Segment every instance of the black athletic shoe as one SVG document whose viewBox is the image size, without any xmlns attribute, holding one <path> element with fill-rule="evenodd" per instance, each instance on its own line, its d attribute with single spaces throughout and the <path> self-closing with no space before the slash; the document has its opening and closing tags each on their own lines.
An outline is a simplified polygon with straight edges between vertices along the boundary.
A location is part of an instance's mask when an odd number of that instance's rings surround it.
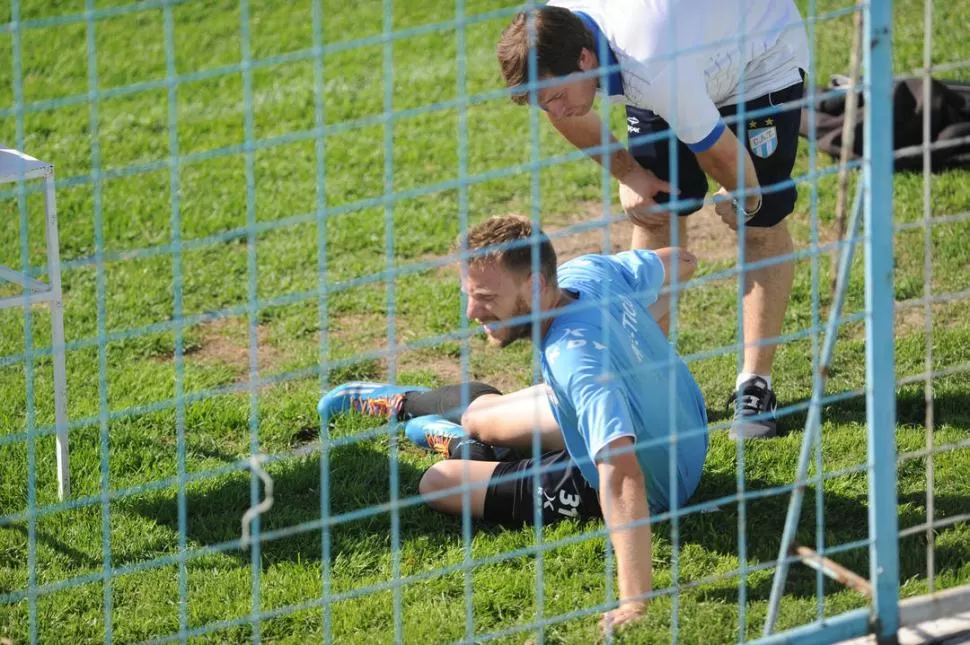
<svg viewBox="0 0 970 645">
<path fill-rule="evenodd" d="M 728 399 L 727 406 L 735 406 L 735 413 L 733 423 L 729 435 L 732 439 L 745 438 L 769 438 L 777 436 L 777 420 L 775 414 L 777 403 L 775 395 L 768 387 L 767 382 L 762 378 L 755 376 L 744 382 Z"/>
</svg>

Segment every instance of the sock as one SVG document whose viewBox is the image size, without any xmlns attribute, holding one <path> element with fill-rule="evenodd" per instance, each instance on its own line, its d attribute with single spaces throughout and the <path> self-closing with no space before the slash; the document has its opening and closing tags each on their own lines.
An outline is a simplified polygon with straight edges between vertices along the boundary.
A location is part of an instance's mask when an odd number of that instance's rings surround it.
<svg viewBox="0 0 970 645">
<path fill-rule="evenodd" d="M 502 394 L 496 388 L 481 382 L 472 381 L 465 384 L 458 384 L 445 386 L 426 392 L 410 392 L 405 396 L 398 417 L 404 419 L 433 415 L 438 415 L 454 423 L 460 424 L 462 414 L 468 403 L 485 394 Z M 462 392 L 467 386 L 467 396 L 466 405 L 462 405 Z"/>
<path fill-rule="evenodd" d="M 735 387 L 737 391 L 743 383 L 754 377 L 758 377 L 764 380 L 767 384 L 767 389 L 771 389 L 771 375 L 762 375 L 749 372 L 740 372 L 737 377 Z"/>
<path fill-rule="evenodd" d="M 470 437 L 466 438 L 453 440 L 449 446 L 449 450 L 448 459 L 462 459 L 465 452 L 464 446 L 467 446 L 468 459 L 472 461 L 498 461 L 495 451 L 492 447 L 476 440 Z"/>
</svg>

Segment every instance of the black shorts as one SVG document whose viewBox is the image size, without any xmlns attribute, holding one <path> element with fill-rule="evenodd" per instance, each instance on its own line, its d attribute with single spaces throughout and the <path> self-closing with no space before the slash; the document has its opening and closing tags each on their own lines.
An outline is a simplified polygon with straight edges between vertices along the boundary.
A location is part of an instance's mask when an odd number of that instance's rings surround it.
<svg viewBox="0 0 970 645">
<path fill-rule="evenodd" d="M 486 492 L 483 519 L 507 525 L 519 525 L 533 523 L 534 501 L 541 500 L 543 524 L 551 524 L 565 518 L 585 519 L 602 517 L 597 491 L 589 485 L 566 451 L 562 450 L 543 454 L 540 459 L 539 474 L 539 488 L 535 488 L 534 459 L 500 463 L 493 473 Z"/>
<path fill-rule="evenodd" d="M 769 186 L 790 180 L 797 152 L 801 112 L 800 105 L 790 109 L 747 119 L 744 140 L 758 177 L 759 184 L 771 191 L 764 194 L 761 209 L 746 225 L 756 227 L 769 227 L 778 223 L 794 210 L 797 193 L 794 185 L 773 189 Z M 627 105 L 628 137 L 632 140 L 630 151 L 639 164 L 665 181 L 671 181 L 670 137 L 643 143 L 634 140 L 645 135 L 663 132 L 669 133 L 670 128 L 667 122 L 652 112 Z M 700 209 L 708 190 L 708 180 L 691 149 L 677 140 L 677 187 L 680 191 L 679 200 L 692 202 L 679 209 L 678 215 L 688 215 Z M 769 107 L 801 99 L 803 95 L 803 82 L 745 102 L 745 111 L 759 111 Z M 718 109 L 737 137 L 739 123 L 733 120 L 739 105 L 729 105 Z M 669 202 L 669 193 L 658 193 L 655 198 L 658 203 Z M 761 139 L 752 147 L 752 138 L 757 138 Z"/>
</svg>

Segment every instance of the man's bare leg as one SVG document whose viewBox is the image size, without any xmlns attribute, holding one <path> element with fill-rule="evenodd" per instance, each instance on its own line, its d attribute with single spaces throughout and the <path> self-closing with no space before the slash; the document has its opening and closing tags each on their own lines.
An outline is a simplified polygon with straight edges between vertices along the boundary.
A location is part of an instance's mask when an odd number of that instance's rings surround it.
<svg viewBox="0 0 970 645">
<path fill-rule="evenodd" d="M 768 438 L 778 435 L 777 420 L 773 414 L 777 404 L 771 385 L 771 372 L 777 341 L 771 340 L 780 336 L 793 282 L 794 267 L 790 259 L 782 263 L 746 271 L 744 276 L 743 314 L 745 347 L 742 373 L 737 376 L 735 397 L 737 406 L 730 434 L 731 438 Z M 786 223 L 782 222 L 770 228 L 745 228 L 745 262 L 749 264 L 791 254 L 793 245 Z"/>
<path fill-rule="evenodd" d="M 505 395 L 485 394 L 472 401 L 461 417 L 461 425 L 471 436 L 486 444 L 525 450 L 531 449 L 534 433 L 539 432 L 541 450 L 546 451 L 565 449 L 561 431 L 552 413 L 548 397 L 548 386 L 541 384 Z"/>
<path fill-rule="evenodd" d="M 441 512 L 457 515 L 462 513 L 463 491 L 467 487 L 472 518 L 481 518 L 484 514 L 484 504 L 489 482 L 499 462 L 448 459 L 434 464 L 424 474 L 419 484 L 420 495 L 431 498 L 425 500 L 430 507 Z"/>
<path fill-rule="evenodd" d="M 754 374 L 770 376 L 776 348 L 776 344 L 764 345 L 759 342 L 780 336 L 793 284 L 794 266 L 790 260 L 783 263 L 745 272 L 743 305 L 745 349 L 743 371 Z M 749 264 L 791 254 L 793 250 L 793 242 L 785 220 L 770 228 L 745 228 L 745 262 Z"/>
</svg>

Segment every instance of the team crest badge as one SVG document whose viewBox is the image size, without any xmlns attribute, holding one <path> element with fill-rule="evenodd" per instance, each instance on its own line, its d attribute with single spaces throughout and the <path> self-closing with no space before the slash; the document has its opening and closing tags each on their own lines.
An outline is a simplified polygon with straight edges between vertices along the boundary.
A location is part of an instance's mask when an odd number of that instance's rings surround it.
<svg viewBox="0 0 970 645">
<path fill-rule="evenodd" d="M 753 154 L 761 158 L 768 158 L 775 152 L 778 146 L 777 129 L 773 126 L 768 127 L 754 128 L 748 130 L 748 135 L 749 147 Z"/>
</svg>

